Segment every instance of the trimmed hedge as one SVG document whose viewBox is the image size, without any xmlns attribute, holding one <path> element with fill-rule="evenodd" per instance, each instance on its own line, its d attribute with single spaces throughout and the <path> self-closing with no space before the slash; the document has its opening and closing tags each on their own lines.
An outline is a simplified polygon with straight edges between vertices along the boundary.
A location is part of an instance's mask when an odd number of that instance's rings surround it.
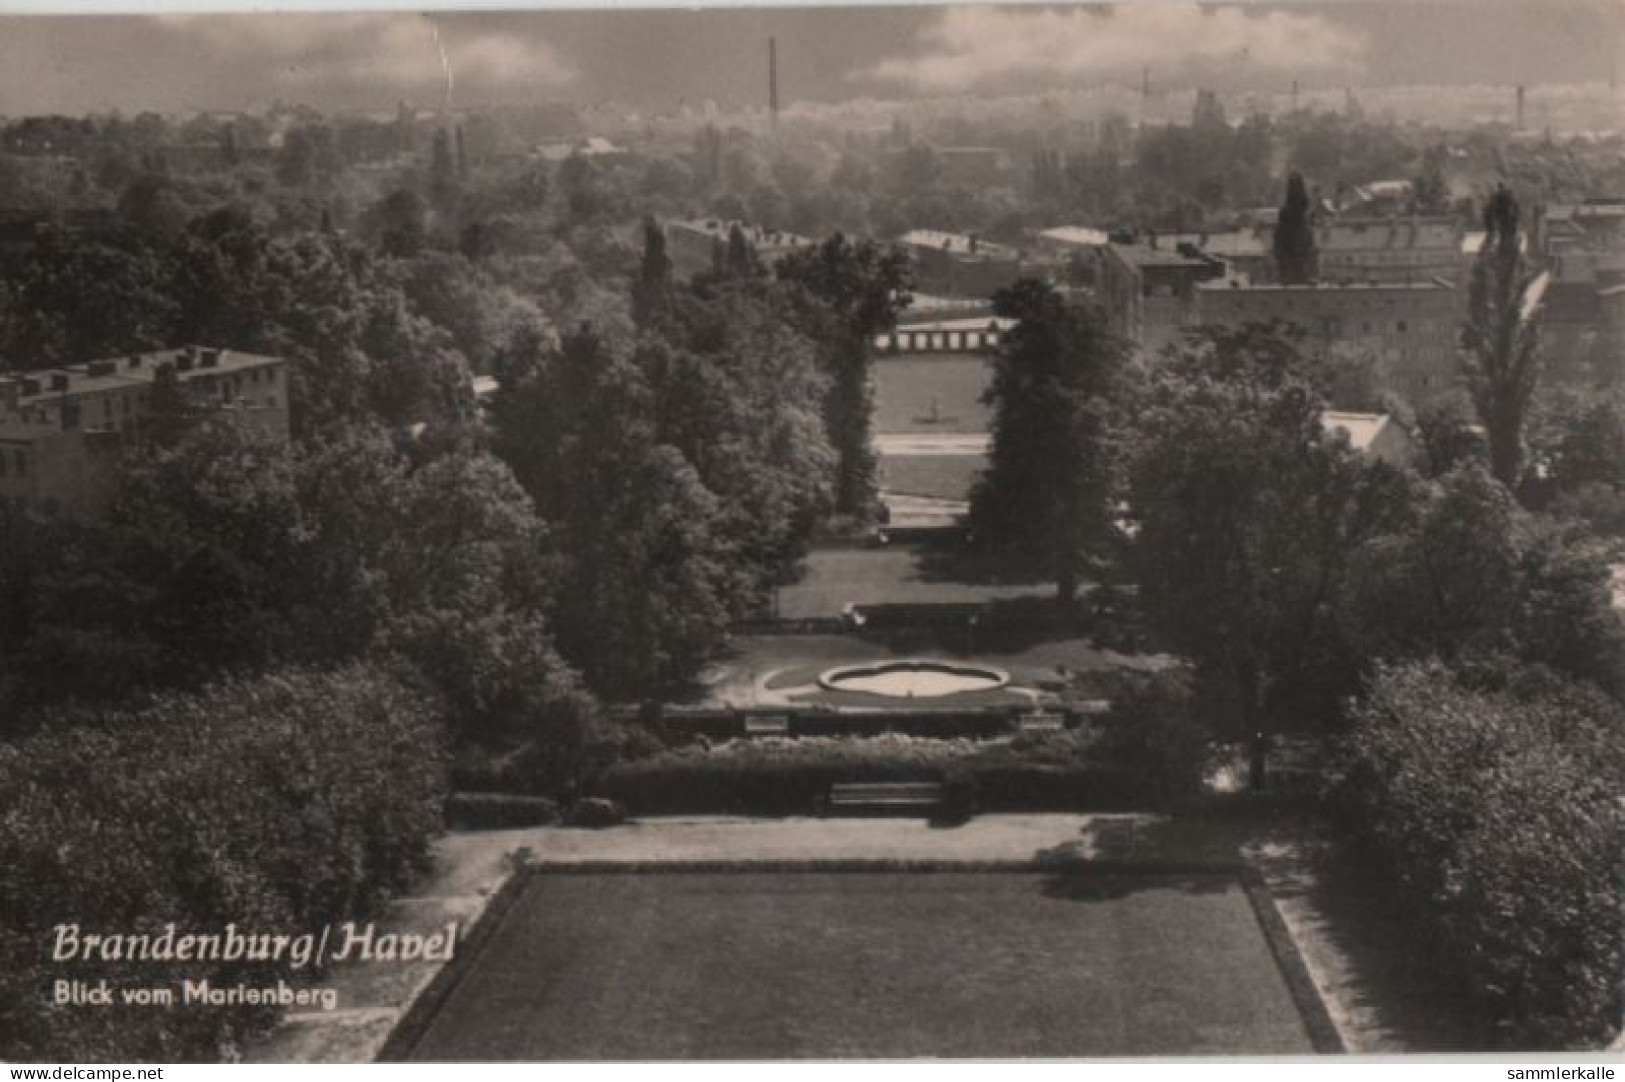
<svg viewBox="0 0 1625 1082">
<path fill-rule="evenodd" d="M 1115 674 L 1107 686 L 1114 706 L 1106 715 L 1070 730 L 982 739 L 915 736 L 892 733 L 874 737 L 840 736 L 738 739 L 689 745 L 612 765 L 595 779 L 595 790 L 622 800 L 635 815 L 724 813 L 801 816 L 815 811 L 833 784 L 847 782 L 953 781 L 980 811 L 1084 811 L 1175 810 L 1200 796 L 1207 749 L 1205 730 L 1196 718 L 1186 674 L 1178 668 L 1151 672 Z"/>
<path fill-rule="evenodd" d="M 477 792 L 473 793 L 455 793 L 446 800 L 446 824 L 453 830 L 509 829 L 555 824 L 560 821 L 560 810 L 557 802 L 548 797 L 503 793 Z"/>
<path fill-rule="evenodd" d="M 1475 690 L 1439 663 L 1419 663 L 1383 670 L 1356 711 L 1342 796 L 1353 829 L 1402 900 L 1417 946 L 1497 1043 L 1510 1048 L 1542 1049 L 1591 1047 L 1606 1040 L 1619 1025 L 1625 956 L 1620 863 L 1625 837 L 1615 799 L 1625 791 L 1625 712 L 1605 697 L 1570 685 Z"/>
<path fill-rule="evenodd" d="M 317 934 L 328 924 L 365 916 L 426 866 L 428 841 L 440 831 L 445 769 L 441 724 L 423 698 L 380 670 L 360 665 L 325 673 L 297 672 L 223 681 L 194 694 L 162 697 L 146 710 L 98 714 L 95 727 L 49 727 L 0 753 L 0 973 L 0 1059 L 63 1061 L 215 1061 L 234 1058 L 245 1036 L 275 1019 L 267 1007 L 54 1006 L 50 1000 L 55 980 L 106 981 L 115 989 L 143 986 L 180 988 L 182 980 L 207 978 L 217 986 L 292 984 L 313 974 L 284 962 L 52 961 L 54 926 L 77 922 L 85 934 L 160 934 L 173 922 L 179 935 L 221 933 L 232 923 L 240 933 Z"/>
<path fill-rule="evenodd" d="M 892 735 L 870 738 L 763 738 L 729 741 L 711 747 L 691 746 L 612 766 L 599 777 L 594 791 L 620 799 L 636 815 L 719 813 L 773 815 L 811 814 L 833 784 L 844 782 L 942 781 L 952 777 L 972 785 L 980 811 L 1119 810 L 1133 806 L 1143 785 L 1134 772 L 1087 758 L 1093 735 L 1075 732 L 988 741 L 921 738 Z"/>
<path fill-rule="evenodd" d="M 588 797 L 577 800 L 570 809 L 567 821 L 570 826 L 588 828 L 604 828 L 623 824 L 627 818 L 627 810 L 618 800 L 600 797 Z"/>
</svg>

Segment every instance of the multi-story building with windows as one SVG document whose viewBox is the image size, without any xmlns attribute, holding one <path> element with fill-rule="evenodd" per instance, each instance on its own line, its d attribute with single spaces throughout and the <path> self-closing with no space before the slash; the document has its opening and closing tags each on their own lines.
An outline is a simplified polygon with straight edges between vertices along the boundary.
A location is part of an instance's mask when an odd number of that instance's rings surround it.
<svg viewBox="0 0 1625 1082">
<path fill-rule="evenodd" d="M 1326 282 L 1427 283 L 1438 277 L 1454 283 L 1461 272 L 1463 228 L 1458 218 L 1435 216 L 1414 216 L 1382 218 L 1334 218 L 1316 227 L 1319 278 Z"/>
<path fill-rule="evenodd" d="M 1184 329 L 1200 322 L 1196 292 L 1198 285 L 1225 274 L 1225 263 L 1190 246 L 1167 243 L 1153 236 L 1138 243 L 1111 243 L 1103 249 L 1096 295 L 1113 332 L 1137 343 L 1145 353 L 1154 355 L 1178 340 Z"/>
<path fill-rule="evenodd" d="M 1347 356 L 1370 359 L 1384 387 L 1417 406 L 1449 393 L 1457 387 L 1458 347 L 1462 316 L 1459 292 L 1451 281 L 1436 279 L 1431 281 L 1338 284 L 1327 282 L 1306 285 L 1246 284 L 1234 280 L 1207 282 L 1197 286 L 1198 322 L 1207 325 L 1234 327 L 1280 321 L 1301 328 L 1307 348 L 1325 357 Z"/>
<path fill-rule="evenodd" d="M 139 435 L 158 373 L 169 368 L 197 405 L 236 412 L 275 437 L 286 439 L 289 429 L 288 378 L 284 359 L 195 346 L 16 373 L 0 379 L 0 501 L 77 517 L 93 516 L 103 496 L 103 479 L 119 448 Z"/>
<path fill-rule="evenodd" d="M 1541 318 L 1541 346 L 1547 380 L 1583 389 L 1599 383 L 1613 383 L 1625 376 L 1625 198 L 1595 198 L 1579 204 L 1554 204 L 1535 214 L 1534 232 L 1537 246 L 1550 276 Z"/>
</svg>

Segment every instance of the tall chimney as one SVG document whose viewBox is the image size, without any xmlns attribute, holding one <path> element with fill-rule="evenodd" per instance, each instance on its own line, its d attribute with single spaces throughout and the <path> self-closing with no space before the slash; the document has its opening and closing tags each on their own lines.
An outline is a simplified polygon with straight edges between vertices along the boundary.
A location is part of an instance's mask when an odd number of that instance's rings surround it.
<svg viewBox="0 0 1625 1082">
<path fill-rule="evenodd" d="M 769 100 L 771 123 L 776 131 L 779 113 L 779 98 L 777 65 L 776 38 L 770 36 L 769 41 Z"/>
<path fill-rule="evenodd" d="M 1521 131 L 1524 127 L 1525 121 L 1525 101 L 1526 91 L 1524 86 L 1520 84 L 1516 88 L 1516 128 Z"/>
</svg>

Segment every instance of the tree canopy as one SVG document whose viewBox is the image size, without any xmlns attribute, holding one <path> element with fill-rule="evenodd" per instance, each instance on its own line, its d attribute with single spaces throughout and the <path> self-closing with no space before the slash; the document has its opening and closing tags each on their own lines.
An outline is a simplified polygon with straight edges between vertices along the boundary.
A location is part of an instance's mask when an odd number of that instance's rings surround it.
<svg viewBox="0 0 1625 1082">
<path fill-rule="evenodd" d="M 1252 744 L 1254 784 L 1262 784 L 1267 736 L 1298 710 L 1315 717 L 1335 716 L 1337 699 L 1352 689 L 1350 672 L 1341 660 L 1333 603 L 1350 551 L 1391 513 L 1391 478 L 1324 434 L 1319 416 L 1322 403 L 1288 342 L 1257 326 L 1201 335 L 1154 374 L 1148 392 L 1132 407 L 1141 437 L 1129 464 L 1128 501 L 1133 533 L 1131 557 L 1147 619 L 1169 647 L 1192 659 L 1209 707 Z"/>
<path fill-rule="evenodd" d="M 1116 461 L 1113 420 L 1130 346 L 1111 334 L 1101 313 L 1073 303 L 1045 283 L 1026 278 L 995 296 L 995 314 L 1017 321 L 1002 337 L 985 399 L 993 408 L 990 464 L 973 492 L 970 522 L 978 545 L 1054 578 L 1061 601 L 1071 602 L 1083 573 L 1100 564 L 1116 538 L 1113 504 Z"/>
<path fill-rule="evenodd" d="M 1317 245 L 1314 230 L 1314 212 L 1303 176 L 1295 171 L 1288 178 L 1284 202 L 1281 206 L 1273 232 L 1272 247 L 1278 281 L 1289 285 L 1309 283 L 1318 277 Z"/>
</svg>

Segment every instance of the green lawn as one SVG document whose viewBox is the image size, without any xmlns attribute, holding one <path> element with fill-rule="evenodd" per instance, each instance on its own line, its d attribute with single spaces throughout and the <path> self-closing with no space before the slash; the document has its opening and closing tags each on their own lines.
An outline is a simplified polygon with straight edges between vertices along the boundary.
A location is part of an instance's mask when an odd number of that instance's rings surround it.
<svg viewBox="0 0 1625 1082">
<path fill-rule="evenodd" d="M 885 455 L 880 456 L 880 486 L 884 492 L 944 499 L 969 500 L 972 487 L 987 465 L 986 457 L 979 455 Z"/>
<path fill-rule="evenodd" d="M 1060 1057 L 1204 1054 L 1304 1054 L 1313 1049 L 1243 891 L 1228 877 L 940 871 L 907 873 L 545 873 L 533 875 L 462 977 L 412 1049 L 412 1058 L 430 1060 L 761 1059 L 823 1057 Z"/>
<path fill-rule="evenodd" d="M 816 549 L 807 556 L 805 573 L 799 582 L 779 590 L 779 613 L 784 619 L 840 616 L 845 605 L 912 604 L 962 604 L 1054 594 L 1054 586 L 1046 583 L 998 584 L 973 583 L 944 580 L 932 567 L 929 551 L 912 544 L 894 544 L 883 547 L 858 549 Z"/>
<path fill-rule="evenodd" d="M 949 433 L 979 433 L 989 431 L 989 410 L 979 400 L 991 377 L 991 363 L 985 356 L 961 354 L 936 354 L 901 357 L 879 357 L 874 364 L 875 396 L 874 431 L 884 434 L 926 432 Z M 936 402 L 937 422 L 931 422 L 933 398 Z"/>
</svg>

